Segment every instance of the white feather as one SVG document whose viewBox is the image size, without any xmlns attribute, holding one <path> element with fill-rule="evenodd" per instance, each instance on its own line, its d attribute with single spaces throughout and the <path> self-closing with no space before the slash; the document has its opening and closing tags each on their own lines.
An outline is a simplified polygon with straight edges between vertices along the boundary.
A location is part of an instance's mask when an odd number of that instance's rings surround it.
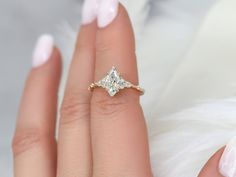
<svg viewBox="0 0 236 177">
<path fill-rule="evenodd" d="M 173 66 L 174 68 L 173 72 L 169 78 L 165 80 L 167 83 L 164 87 L 163 91 L 154 97 L 151 105 L 152 111 L 148 113 L 151 150 L 151 155 L 154 174 L 159 177 L 196 177 L 202 167 L 210 157 L 214 153 L 236 134 L 235 130 L 236 122 L 236 107 L 235 98 L 229 99 L 223 99 L 235 95 L 236 69 L 235 71 L 236 61 L 236 54 L 235 50 L 236 42 L 236 21 L 234 20 L 236 16 L 235 10 L 236 2 L 228 0 L 218 2 L 208 14 L 195 38 L 190 48 L 186 52 L 186 56 L 179 60 L 178 64 Z"/>
<path fill-rule="evenodd" d="M 235 118 L 236 114 L 236 97 L 231 99 L 219 100 L 212 101 L 192 107 L 171 115 L 156 119 L 149 125 L 150 135 L 151 158 L 152 160 L 153 170 L 156 177 L 196 177 L 200 170 L 206 162 L 217 150 L 225 145 L 229 139 L 236 135 L 236 122 Z"/>
<path fill-rule="evenodd" d="M 185 57 L 201 25 L 201 24 L 210 8 L 216 1 L 214 0 L 195 1 L 183 0 L 171 0 L 167 1 L 156 1 L 153 5 L 155 9 L 156 16 L 152 16 L 151 20 L 146 24 L 141 36 L 143 37 L 139 40 L 137 40 L 137 50 L 140 75 L 140 80 L 143 85 L 145 85 L 147 92 L 143 100 L 144 109 L 148 109 L 154 105 L 158 105 L 162 104 L 162 98 L 169 87 L 169 85 L 180 70 L 180 66 L 186 61 Z M 147 110 L 147 116 L 150 117 L 154 113 Z M 154 110 L 160 112 L 159 106 Z"/>
</svg>

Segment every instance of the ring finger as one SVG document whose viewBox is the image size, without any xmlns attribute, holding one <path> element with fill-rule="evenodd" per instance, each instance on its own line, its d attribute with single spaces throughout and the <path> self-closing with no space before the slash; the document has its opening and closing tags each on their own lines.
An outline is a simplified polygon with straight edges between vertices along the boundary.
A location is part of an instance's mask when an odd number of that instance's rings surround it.
<svg viewBox="0 0 236 177">
<path fill-rule="evenodd" d="M 147 134 L 145 122 L 142 110 L 139 101 L 139 95 L 140 93 L 133 89 L 129 89 L 121 90 L 118 94 L 111 98 L 104 89 L 96 88 L 94 90 L 91 102 L 91 128 L 93 159 L 93 174 L 98 177 L 103 176 L 108 176 L 112 177 L 117 176 L 133 176 L 137 177 L 146 176 L 147 177 L 152 176 L 150 167 Z M 101 2 L 98 14 L 98 26 L 100 27 L 97 32 L 96 43 L 95 81 L 102 79 L 108 70 L 109 71 L 114 65 L 125 79 L 134 84 L 138 84 L 138 79 L 135 52 L 134 36 L 130 21 L 127 13 L 123 6 L 119 5 L 118 1 L 112 0 L 106 0 Z M 109 25 L 110 17 L 117 17 Z M 117 16 L 113 14 L 117 12 Z"/>
</svg>

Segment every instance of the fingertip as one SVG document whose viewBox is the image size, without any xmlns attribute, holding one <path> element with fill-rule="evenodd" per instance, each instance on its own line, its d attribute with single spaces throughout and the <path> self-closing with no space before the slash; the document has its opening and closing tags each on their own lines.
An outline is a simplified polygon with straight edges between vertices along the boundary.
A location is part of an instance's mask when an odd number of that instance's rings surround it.
<svg viewBox="0 0 236 177">
<path fill-rule="evenodd" d="M 35 48 L 33 52 L 33 56 L 32 67 L 35 68 L 42 66 L 44 64 L 50 59 L 53 52 L 54 44 L 54 39 L 52 35 L 46 34 L 42 34 L 38 39 L 36 43 Z"/>
<path fill-rule="evenodd" d="M 201 170 L 201 171 L 198 176 L 199 177 L 210 177 L 208 176 L 215 177 L 223 177 L 220 172 L 219 169 L 219 164 L 222 154 L 224 150 L 224 148 L 222 148 L 218 150 L 208 161 Z"/>
<path fill-rule="evenodd" d="M 104 28 L 113 22 L 114 20 L 117 16 L 119 12 L 119 1 L 117 0 L 104 0 L 100 2 L 99 8 L 97 13 L 97 17 L 98 27 L 103 28 Z"/>
<path fill-rule="evenodd" d="M 32 60 L 32 69 L 37 69 L 47 65 L 48 64 L 52 61 L 53 65 L 57 65 L 55 67 L 57 67 L 61 68 L 61 66 L 62 62 L 61 57 L 62 59 L 60 51 L 57 47 L 53 36 L 49 34 L 42 34 L 37 40 L 36 44 L 33 51 Z"/>
<path fill-rule="evenodd" d="M 226 177 L 235 177 L 236 175 L 236 137 L 235 137 L 231 139 L 226 146 L 219 162 L 219 170 L 222 175 Z"/>
<path fill-rule="evenodd" d="M 236 175 L 236 139 L 235 137 L 231 139 L 227 145 L 216 152 L 209 160 L 203 168 L 200 173 L 198 177 L 207 177 L 211 176 L 218 177 L 235 177 Z"/>
<path fill-rule="evenodd" d="M 114 13 L 116 14 L 111 14 L 110 17 L 106 17 L 108 18 L 107 20 L 98 15 L 97 20 L 97 22 L 98 28 L 102 30 L 103 29 L 108 28 L 112 26 L 124 25 L 124 24 L 128 26 L 125 27 L 133 28 L 132 27 L 130 19 L 128 12 L 123 4 L 119 3 L 118 2 L 116 10 L 114 10 Z M 103 13 L 105 13 L 104 11 Z M 103 16 L 105 16 L 104 14 Z M 124 27 L 123 29 L 125 29 Z"/>
</svg>

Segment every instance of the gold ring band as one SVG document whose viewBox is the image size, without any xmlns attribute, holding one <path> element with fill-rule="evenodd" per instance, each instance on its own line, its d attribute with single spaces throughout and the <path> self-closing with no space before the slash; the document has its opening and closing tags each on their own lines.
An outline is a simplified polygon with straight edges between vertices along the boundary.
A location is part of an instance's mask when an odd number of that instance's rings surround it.
<svg viewBox="0 0 236 177">
<path fill-rule="evenodd" d="M 143 89 L 139 86 L 133 84 L 123 79 L 120 74 L 116 69 L 117 68 L 113 67 L 112 68 L 103 79 L 97 82 L 91 84 L 88 89 L 91 91 L 92 91 L 96 88 L 100 87 L 106 89 L 106 90 L 109 94 L 112 97 L 116 95 L 120 90 L 127 88 L 135 89 L 137 91 L 142 95 L 144 94 L 145 90 Z"/>
</svg>

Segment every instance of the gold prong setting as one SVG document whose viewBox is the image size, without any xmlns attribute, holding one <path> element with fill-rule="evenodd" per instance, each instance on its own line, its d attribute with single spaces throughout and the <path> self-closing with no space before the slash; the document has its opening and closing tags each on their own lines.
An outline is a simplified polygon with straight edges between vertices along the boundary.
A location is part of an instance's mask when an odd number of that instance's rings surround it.
<svg viewBox="0 0 236 177">
<path fill-rule="evenodd" d="M 118 72 L 114 66 L 112 68 L 107 74 L 104 78 L 97 82 L 91 84 L 89 88 L 89 90 L 93 90 L 96 87 L 101 87 L 105 89 L 111 97 L 115 96 L 120 90 L 127 88 L 131 88 L 135 89 L 143 94 L 144 92 L 144 90 L 138 86 L 136 86 L 132 84 L 124 79 L 122 77 L 119 72 Z"/>
</svg>

